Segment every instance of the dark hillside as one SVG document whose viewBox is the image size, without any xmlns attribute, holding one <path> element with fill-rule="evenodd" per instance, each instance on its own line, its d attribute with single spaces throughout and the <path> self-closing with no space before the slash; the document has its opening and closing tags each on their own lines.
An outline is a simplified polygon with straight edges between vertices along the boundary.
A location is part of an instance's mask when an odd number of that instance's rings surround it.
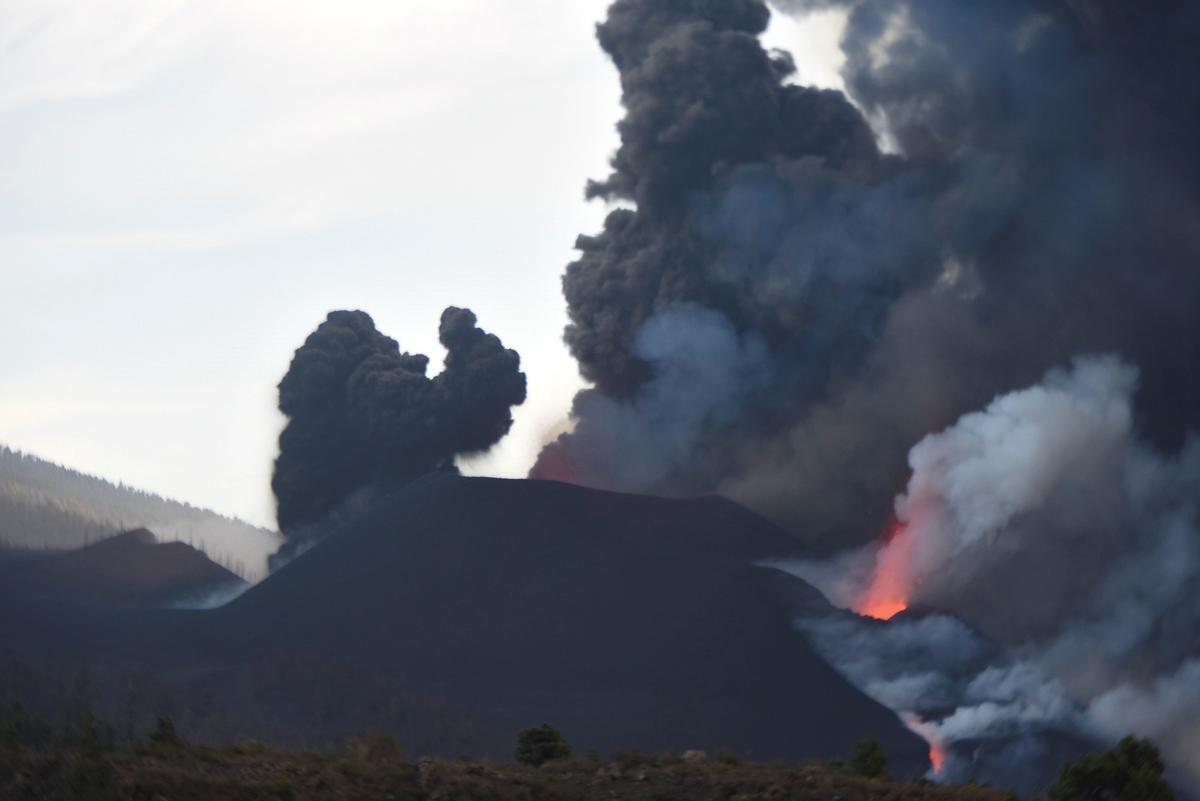
<svg viewBox="0 0 1200 801">
<path fill-rule="evenodd" d="M 393 670 L 422 695 L 457 709 L 479 733 L 471 752 L 505 754 L 512 730 L 551 719 L 584 748 L 614 749 L 632 744 L 651 750 L 725 747 L 760 758 L 842 754 L 865 735 L 879 737 L 908 770 L 924 771 L 925 745 L 903 728 L 892 713 L 864 697 L 818 658 L 794 630 L 772 587 L 779 578 L 750 564 L 752 560 L 794 551 L 794 540 L 758 517 L 723 499 L 667 500 L 595 491 L 553 482 L 471 479 L 436 474 L 400 492 L 212 617 L 239 650 L 291 654 L 294 661 L 330 659 Z"/>
<path fill-rule="evenodd" d="M 882 741 L 899 775 L 920 775 L 927 767 L 926 745 L 886 709 L 867 698 L 824 663 L 793 628 L 781 581 L 795 581 L 796 597 L 812 600 L 806 584 L 751 565 L 752 560 L 793 551 L 794 541 L 762 519 L 723 499 L 665 500 L 602 492 L 550 482 L 477 479 L 435 474 L 378 502 L 370 511 L 225 607 L 205 612 L 146 612 L 82 616 L 45 606 L 0 608 L 0 621 L 13 635 L 0 659 L 0 690 L 37 707 L 61 710 L 88 706 L 122 727 L 142 728 L 157 714 L 171 714 L 183 733 L 211 743 L 247 736 L 284 745 L 322 744 L 368 729 L 392 730 L 409 753 L 509 757 L 515 731 L 545 721 L 556 723 L 577 749 L 670 751 L 723 748 L 757 759 L 843 756 L 865 736 Z"/>
<path fill-rule="evenodd" d="M 27 554 L 0 561 L 0 577 L 10 589 L 35 597 L 100 608 L 130 608 L 194 603 L 219 594 L 229 596 L 246 587 L 245 581 L 192 547 L 180 542 L 159 543 L 151 532 L 140 528 L 72 551 Z"/>
<path fill-rule="evenodd" d="M 131 529 L 150 528 L 164 541 L 173 540 L 190 543 L 217 561 L 250 578 L 260 578 L 265 572 L 265 557 L 279 546 L 279 535 L 235 519 L 86 474 L 0 445 L 0 548 L 58 550 L 79 548 Z"/>
</svg>

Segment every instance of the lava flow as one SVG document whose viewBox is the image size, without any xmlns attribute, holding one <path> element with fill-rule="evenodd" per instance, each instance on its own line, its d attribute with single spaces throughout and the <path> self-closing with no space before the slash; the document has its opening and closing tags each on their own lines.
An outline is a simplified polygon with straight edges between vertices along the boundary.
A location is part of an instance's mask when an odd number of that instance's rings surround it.
<svg viewBox="0 0 1200 801">
<path fill-rule="evenodd" d="M 934 776 L 941 774 L 945 761 L 945 753 L 943 749 L 938 743 L 930 742 L 929 758 L 932 766 L 932 772 Z"/>
<path fill-rule="evenodd" d="M 931 764 L 931 770 L 928 775 L 934 778 L 940 776 L 945 765 L 946 759 L 946 752 L 941 742 L 935 727 L 925 722 L 915 714 L 909 713 L 904 713 L 900 716 L 908 728 L 927 742 L 929 746 L 928 756 Z"/>
<path fill-rule="evenodd" d="M 896 520 L 890 527 L 876 558 L 876 563 L 870 583 L 854 605 L 854 610 L 862 615 L 882 620 L 889 620 L 908 608 L 909 591 L 911 585 L 907 568 L 910 560 L 912 545 L 912 537 L 907 529 Z"/>
</svg>

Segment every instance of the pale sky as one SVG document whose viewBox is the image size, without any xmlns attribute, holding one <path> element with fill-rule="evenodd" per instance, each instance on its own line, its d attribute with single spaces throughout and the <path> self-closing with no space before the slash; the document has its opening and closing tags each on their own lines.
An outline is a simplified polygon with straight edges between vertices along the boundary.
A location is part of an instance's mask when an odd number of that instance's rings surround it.
<svg viewBox="0 0 1200 801">
<path fill-rule="evenodd" d="M 530 393 L 507 440 L 465 470 L 494 475 L 523 476 L 545 439 L 561 425 L 580 380 L 560 337 L 566 319 L 559 279 L 578 233 L 597 231 L 607 209 L 582 198 L 586 178 L 604 176 L 620 113 L 617 75 L 592 38 L 605 0 L 2 0 L 0 33 L 0 442 L 85 471 L 265 525 L 275 525 L 269 478 L 282 421 L 274 392 L 294 350 L 332 308 L 364 308 L 406 350 L 427 353 L 440 370 L 437 321 L 445 305 L 470 306 L 484 327 L 521 353 Z M 826 15 L 805 21 L 776 20 L 766 42 L 793 51 L 804 83 L 837 86 L 839 18 Z"/>
</svg>

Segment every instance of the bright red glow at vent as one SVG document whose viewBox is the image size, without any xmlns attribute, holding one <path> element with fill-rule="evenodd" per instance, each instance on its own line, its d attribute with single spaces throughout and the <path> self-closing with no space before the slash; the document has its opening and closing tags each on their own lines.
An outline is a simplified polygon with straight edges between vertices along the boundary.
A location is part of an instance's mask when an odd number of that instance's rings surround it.
<svg viewBox="0 0 1200 801">
<path fill-rule="evenodd" d="M 939 775 L 943 768 L 945 761 L 945 753 L 942 747 L 936 743 L 930 743 L 929 759 L 932 765 L 932 771 L 935 776 Z"/>
<path fill-rule="evenodd" d="M 913 538 L 909 530 L 898 522 L 894 522 L 885 536 L 884 545 L 879 552 L 871 581 L 854 605 L 854 610 L 860 614 L 882 620 L 889 620 L 908 608 L 911 585 L 911 577 L 908 569 L 913 545 Z"/>
</svg>

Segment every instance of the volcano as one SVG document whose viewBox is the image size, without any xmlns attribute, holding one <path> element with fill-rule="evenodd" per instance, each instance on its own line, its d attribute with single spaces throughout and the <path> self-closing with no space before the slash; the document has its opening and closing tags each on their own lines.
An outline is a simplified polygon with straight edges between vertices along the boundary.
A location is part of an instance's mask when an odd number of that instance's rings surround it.
<svg viewBox="0 0 1200 801">
<path fill-rule="evenodd" d="M 859 740 L 873 736 L 889 751 L 896 773 L 917 776 L 928 768 L 927 746 L 890 711 L 863 695 L 818 657 L 791 625 L 793 604 L 820 599 L 803 581 L 751 563 L 795 551 L 795 540 L 747 510 L 723 499 L 668 500 L 598 491 L 547 481 L 481 479 L 434 473 L 394 493 L 227 606 L 212 611 L 128 613 L 61 629 L 76 638 L 70 649 L 48 649 L 28 694 L 51 704 L 67 696 L 46 691 L 47 677 L 75 676 L 64 655 L 87 661 L 94 676 L 140 672 L 142 688 L 125 713 L 139 719 L 172 712 L 188 734 L 220 740 L 236 734 L 297 744 L 321 742 L 374 727 L 392 730 L 410 752 L 509 757 L 518 729 L 552 721 L 580 751 L 726 749 L 758 759 L 846 756 Z"/>
</svg>

